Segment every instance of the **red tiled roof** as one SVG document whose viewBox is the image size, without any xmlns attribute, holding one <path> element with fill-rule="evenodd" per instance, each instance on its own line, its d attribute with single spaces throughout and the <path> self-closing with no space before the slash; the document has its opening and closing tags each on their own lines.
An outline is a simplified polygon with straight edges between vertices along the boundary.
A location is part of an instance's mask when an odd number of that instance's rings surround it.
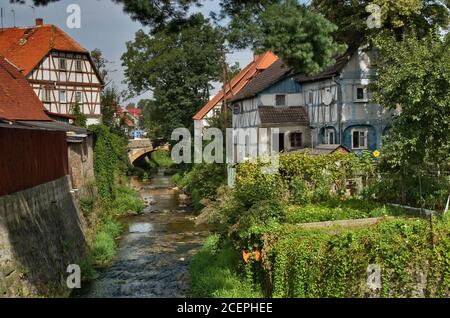
<svg viewBox="0 0 450 318">
<path fill-rule="evenodd" d="M 266 52 L 263 54 L 258 56 L 249 64 L 236 75 L 226 86 L 226 99 L 228 99 L 240 92 L 254 76 L 258 74 L 262 71 L 266 69 L 279 59 L 277 56 L 271 52 Z M 213 97 L 198 113 L 194 115 L 193 120 L 199 120 L 203 119 L 208 112 L 219 104 L 223 100 L 224 96 L 223 89 L 218 94 Z M 230 89 L 230 83 L 231 85 L 231 92 Z"/>
<path fill-rule="evenodd" d="M 17 68 L 10 63 L 4 58 L 0 56 L 0 119 L 4 119 L 9 121 L 26 120 L 32 121 L 36 120 L 43 121 L 50 121 L 51 119 L 46 115 L 44 107 L 27 81 Z"/>
<path fill-rule="evenodd" d="M 137 118 L 139 118 L 140 117 L 142 113 L 141 109 L 137 108 L 130 108 L 125 110 L 131 115 Z"/>
<path fill-rule="evenodd" d="M 59 28 L 53 25 L 43 25 L 32 27 L 8 28 L 0 30 L 0 53 L 15 65 L 21 69 L 25 75 L 28 75 L 51 50 L 55 50 L 79 53 L 88 53 L 88 51 L 82 47 Z"/>
</svg>

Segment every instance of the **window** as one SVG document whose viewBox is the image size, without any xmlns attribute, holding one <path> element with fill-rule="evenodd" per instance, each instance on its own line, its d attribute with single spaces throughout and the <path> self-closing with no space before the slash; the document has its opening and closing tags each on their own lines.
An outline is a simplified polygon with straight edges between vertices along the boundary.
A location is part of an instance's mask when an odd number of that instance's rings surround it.
<svg viewBox="0 0 450 318">
<path fill-rule="evenodd" d="M 367 144 L 368 130 L 366 129 L 356 129 L 352 130 L 352 148 L 355 149 L 367 149 Z"/>
<path fill-rule="evenodd" d="M 213 117 L 218 117 L 221 113 L 221 109 L 216 107 L 216 108 L 213 109 Z"/>
<path fill-rule="evenodd" d="M 296 132 L 292 133 L 290 133 L 290 139 L 291 147 L 294 148 L 298 148 L 302 147 L 302 133 Z"/>
<path fill-rule="evenodd" d="M 276 95 L 275 98 L 276 106 L 286 106 L 286 95 Z"/>
<path fill-rule="evenodd" d="M 75 63 L 76 71 L 81 72 L 82 70 L 82 61 L 80 60 L 76 60 L 76 65 Z"/>
<path fill-rule="evenodd" d="M 59 60 L 59 69 L 61 70 L 65 70 L 67 69 L 67 65 L 66 60 L 67 59 L 61 58 Z"/>
<path fill-rule="evenodd" d="M 335 144 L 335 133 L 334 129 L 326 129 L 325 134 L 325 143 L 328 144 Z"/>
<path fill-rule="evenodd" d="M 42 92 L 42 101 L 45 102 L 50 102 L 51 100 L 51 89 L 47 87 L 43 87 Z"/>
<path fill-rule="evenodd" d="M 308 104 L 313 104 L 314 102 L 314 94 L 311 90 L 308 95 Z"/>
<path fill-rule="evenodd" d="M 75 95 L 75 102 L 81 103 L 83 102 L 82 97 L 82 92 L 76 92 Z"/>
<path fill-rule="evenodd" d="M 66 92 L 65 90 L 61 90 L 60 93 L 60 101 L 61 103 L 65 103 L 66 101 Z"/>
<path fill-rule="evenodd" d="M 363 86 L 358 86 L 356 87 L 355 96 L 356 94 L 355 99 L 357 101 L 367 101 L 367 88 Z"/>
<path fill-rule="evenodd" d="M 237 104 L 233 104 L 233 114 L 236 115 L 240 114 L 241 110 L 241 107 L 239 103 L 235 103 Z"/>
</svg>

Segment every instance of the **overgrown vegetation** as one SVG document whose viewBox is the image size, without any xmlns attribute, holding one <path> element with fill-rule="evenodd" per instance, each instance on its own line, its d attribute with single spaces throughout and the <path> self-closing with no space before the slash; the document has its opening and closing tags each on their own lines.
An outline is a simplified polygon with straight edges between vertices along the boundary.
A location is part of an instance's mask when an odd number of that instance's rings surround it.
<svg viewBox="0 0 450 318">
<path fill-rule="evenodd" d="M 79 200 L 80 207 L 88 223 L 88 241 L 90 250 L 83 265 L 84 278 L 93 278 L 93 267 L 109 265 L 115 256 L 117 248 L 116 240 L 122 232 L 122 226 L 118 218 L 128 214 L 137 214 L 142 212 L 145 204 L 136 191 L 130 188 L 127 181 L 124 177 L 126 169 L 126 140 L 123 135 L 103 125 L 89 126 L 95 135 L 94 156 L 94 168 L 96 181 L 88 195 Z"/>
<path fill-rule="evenodd" d="M 178 186 L 191 195 L 195 212 L 199 212 L 204 207 L 201 202 L 205 199 L 208 200 L 214 200 L 216 197 L 217 189 L 222 185 L 226 183 L 226 164 L 206 163 L 199 164 L 193 165 L 191 170 L 182 172 L 178 172 L 172 177 L 172 181 Z"/>
<path fill-rule="evenodd" d="M 192 296 L 199 297 L 237 298 L 238 297 L 252 298 L 263 297 L 262 293 L 253 290 L 252 285 L 245 276 L 238 274 L 239 261 L 241 256 L 231 245 L 220 241 L 219 235 L 212 235 L 207 240 L 200 251 L 192 258 L 190 266 L 190 284 Z"/>
<path fill-rule="evenodd" d="M 433 220 L 433 232 L 431 232 L 429 221 L 421 219 L 407 219 L 387 220 L 371 228 L 321 230 L 304 230 L 291 226 L 285 226 L 275 233 L 271 233 L 264 248 L 268 250 L 263 266 L 268 270 L 269 280 L 273 283 L 271 293 L 275 297 L 366 297 L 370 296 L 389 297 L 448 297 L 450 288 L 449 271 L 449 221 L 445 220 Z M 369 290 L 366 285 L 368 267 L 371 263 L 381 268 L 381 285 L 379 290 Z"/>
<path fill-rule="evenodd" d="M 450 235 L 448 218 L 435 217 L 431 227 L 429 220 L 421 216 L 407 214 L 403 209 L 395 208 L 370 199 L 368 193 L 378 176 L 375 159 L 368 154 L 358 157 L 353 154 L 338 154 L 319 156 L 296 153 L 280 155 L 280 166 L 275 174 L 262 174 L 263 164 L 246 162 L 239 165 L 237 171 L 236 185 L 233 190 L 221 189 L 217 198 L 203 210 L 199 218 L 207 221 L 229 251 L 221 250 L 199 254 L 200 259 L 206 259 L 203 270 L 207 272 L 218 264 L 212 256 L 222 253 L 221 266 L 228 264 L 229 277 L 242 277 L 253 292 L 276 297 L 357 297 L 378 296 L 385 297 L 421 295 L 439 297 L 447 295 L 449 286 L 448 273 Z M 337 228 L 305 229 L 297 224 L 303 223 L 367 218 L 380 217 L 377 225 L 369 227 L 353 226 Z M 212 286 L 199 274 L 193 276 L 197 284 L 198 295 L 213 297 L 224 294 L 227 283 L 219 280 Z M 366 289 L 367 269 L 371 263 L 382 268 L 382 287 L 379 291 Z M 241 253 L 249 253 L 253 255 L 245 266 Z M 263 257 L 258 262 L 254 253 L 260 253 Z M 247 297 L 245 292 L 234 296 Z"/>
</svg>

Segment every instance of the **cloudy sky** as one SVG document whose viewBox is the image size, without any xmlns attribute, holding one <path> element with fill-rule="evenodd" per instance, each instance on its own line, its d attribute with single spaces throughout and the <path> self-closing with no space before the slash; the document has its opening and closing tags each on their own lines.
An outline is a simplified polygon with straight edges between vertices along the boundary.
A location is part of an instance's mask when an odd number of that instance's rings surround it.
<svg viewBox="0 0 450 318">
<path fill-rule="evenodd" d="M 14 23 L 12 10 L 15 10 L 15 22 L 16 26 L 27 26 L 34 25 L 35 18 L 43 18 L 45 23 L 54 24 L 60 27 L 85 48 L 91 51 L 96 48 L 101 49 L 106 59 L 112 62 L 108 67 L 112 70 L 116 70 L 109 75 L 117 87 L 124 91 L 127 87 L 122 83 L 124 80 L 124 70 L 121 64 L 120 56 L 127 50 L 125 43 L 134 39 L 135 32 L 144 27 L 138 22 L 132 21 L 130 17 L 122 11 L 122 5 L 116 4 L 109 0 L 62 0 L 56 3 L 52 3 L 45 7 L 37 7 L 33 9 L 29 0 L 25 5 L 10 4 L 8 0 L 0 0 L 0 7 L 3 8 L 4 15 L 3 22 L 4 27 L 12 27 Z M 81 28 L 79 29 L 68 27 L 66 22 L 69 15 L 66 11 L 70 4 L 78 4 L 81 9 Z M 227 57 L 229 63 L 238 62 L 242 68 L 249 63 L 253 57 L 251 51 L 246 51 L 234 52 Z M 217 2 L 206 0 L 203 6 L 200 10 L 207 16 L 211 10 L 218 10 Z M 134 98 L 127 102 L 135 102 L 142 98 L 147 98 L 152 95 L 150 93 Z"/>
</svg>

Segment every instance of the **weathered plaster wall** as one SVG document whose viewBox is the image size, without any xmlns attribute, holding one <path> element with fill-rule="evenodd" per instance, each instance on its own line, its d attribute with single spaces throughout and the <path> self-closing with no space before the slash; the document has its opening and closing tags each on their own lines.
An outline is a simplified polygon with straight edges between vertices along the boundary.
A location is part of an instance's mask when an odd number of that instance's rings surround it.
<svg viewBox="0 0 450 318">
<path fill-rule="evenodd" d="M 93 152 L 93 136 L 89 135 L 88 137 L 84 138 L 81 143 L 68 143 L 68 151 L 69 165 L 72 184 L 72 188 L 78 190 L 81 196 L 85 195 L 86 187 L 94 181 Z"/>
<path fill-rule="evenodd" d="M 55 296 L 64 296 L 71 292 L 66 285 L 67 275 L 66 271 L 69 264 L 78 264 L 85 251 L 86 246 L 83 218 L 76 206 L 70 191 L 70 181 L 68 176 L 22 191 L 13 194 L 0 197 L 0 297 L 23 297 L 40 295 Z"/>
</svg>

